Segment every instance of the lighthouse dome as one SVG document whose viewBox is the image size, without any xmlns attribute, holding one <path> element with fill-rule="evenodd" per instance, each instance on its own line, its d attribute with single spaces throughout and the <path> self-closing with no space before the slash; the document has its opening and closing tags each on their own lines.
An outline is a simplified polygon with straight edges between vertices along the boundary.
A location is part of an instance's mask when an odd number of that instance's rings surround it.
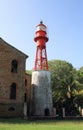
<svg viewBox="0 0 83 130">
<path fill-rule="evenodd" d="M 36 27 L 37 31 L 41 31 L 41 30 L 46 32 L 47 30 L 46 26 L 44 25 L 42 21 L 41 20 L 39 25 L 37 25 L 37 29 Z"/>
</svg>

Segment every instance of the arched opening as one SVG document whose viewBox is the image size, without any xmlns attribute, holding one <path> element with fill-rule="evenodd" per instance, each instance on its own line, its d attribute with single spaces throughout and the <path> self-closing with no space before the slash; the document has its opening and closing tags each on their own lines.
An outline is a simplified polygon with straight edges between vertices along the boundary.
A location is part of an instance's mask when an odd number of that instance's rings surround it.
<svg viewBox="0 0 83 130">
<path fill-rule="evenodd" d="M 12 60 L 11 68 L 11 72 L 16 73 L 17 73 L 18 64 L 17 60 Z"/>
<path fill-rule="evenodd" d="M 45 111 L 45 116 L 50 116 L 50 112 L 48 108 L 46 108 Z"/>
</svg>

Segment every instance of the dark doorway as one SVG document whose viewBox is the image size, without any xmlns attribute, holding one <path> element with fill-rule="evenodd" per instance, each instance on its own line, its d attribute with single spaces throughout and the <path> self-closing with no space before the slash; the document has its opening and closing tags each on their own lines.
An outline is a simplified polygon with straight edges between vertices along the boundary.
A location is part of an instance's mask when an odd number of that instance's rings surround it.
<svg viewBox="0 0 83 130">
<path fill-rule="evenodd" d="M 45 111 L 45 116 L 50 116 L 50 112 L 48 108 L 46 108 Z"/>
</svg>

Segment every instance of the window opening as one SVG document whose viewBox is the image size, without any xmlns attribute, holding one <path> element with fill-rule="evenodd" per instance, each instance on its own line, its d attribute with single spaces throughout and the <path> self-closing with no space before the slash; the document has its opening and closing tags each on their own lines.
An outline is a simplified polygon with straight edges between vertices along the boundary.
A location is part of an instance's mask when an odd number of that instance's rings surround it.
<svg viewBox="0 0 83 130">
<path fill-rule="evenodd" d="M 10 90 L 11 91 L 10 94 L 10 99 L 16 99 L 16 83 L 12 83 Z"/>
<path fill-rule="evenodd" d="M 12 63 L 11 72 L 16 73 L 17 73 L 18 64 L 17 60 L 13 60 Z"/>
</svg>

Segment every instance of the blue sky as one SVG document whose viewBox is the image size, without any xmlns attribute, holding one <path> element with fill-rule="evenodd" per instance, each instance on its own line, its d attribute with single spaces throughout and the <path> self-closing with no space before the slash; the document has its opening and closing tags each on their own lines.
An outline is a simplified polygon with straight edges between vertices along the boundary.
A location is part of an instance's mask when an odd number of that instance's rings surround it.
<svg viewBox="0 0 83 130">
<path fill-rule="evenodd" d="M 61 60 L 65 60 L 71 63 L 77 69 L 83 66 L 83 0 L 0 0 L 0 36 L 10 44 L 19 49 L 29 56 L 26 63 L 26 69 L 33 69 L 34 65 L 36 49 L 36 45 L 34 41 L 33 40 L 35 35 L 36 25 L 38 25 L 41 19 L 44 23 L 48 28 L 48 32 L 49 40 L 47 43 L 47 52 L 48 60 L 58 59 Z"/>
</svg>

